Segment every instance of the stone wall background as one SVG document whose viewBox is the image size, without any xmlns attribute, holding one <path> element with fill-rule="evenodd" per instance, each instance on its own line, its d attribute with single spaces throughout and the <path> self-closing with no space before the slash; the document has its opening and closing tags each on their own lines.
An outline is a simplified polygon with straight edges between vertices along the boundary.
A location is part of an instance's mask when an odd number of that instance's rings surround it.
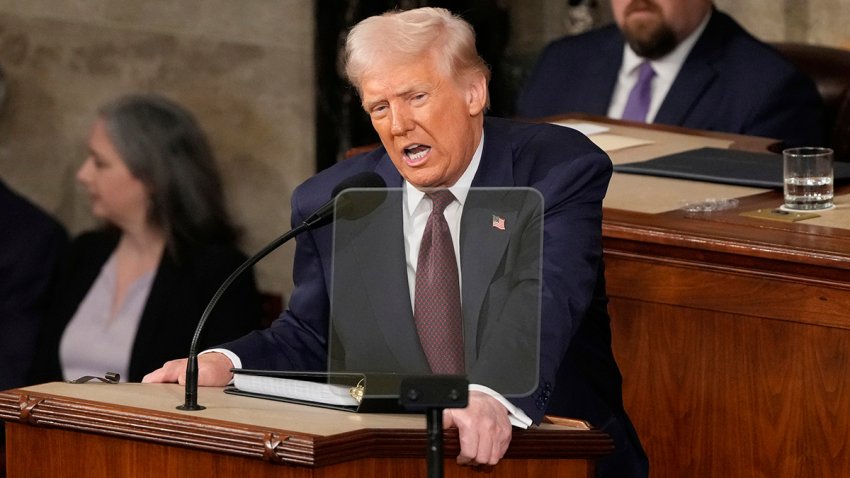
<svg viewBox="0 0 850 478">
<path fill-rule="evenodd" d="M 233 214 L 245 231 L 242 249 L 251 254 L 289 227 L 289 198 L 295 186 L 316 171 L 314 24 L 315 0 L 0 0 L 0 63 L 7 77 L 7 103 L 0 113 L 0 178 L 59 218 L 73 234 L 93 226 L 86 199 L 73 178 L 85 155 L 86 138 L 98 104 L 130 91 L 158 91 L 182 103 L 195 113 L 216 148 Z M 733 15 L 755 35 L 767 40 L 788 40 L 850 48 L 850 3 L 845 0 L 716 0 L 718 7 Z M 516 83 L 546 42 L 563 35 L 577 33 L 611 19 L 607 0 L 490 0 L 510 14 L 510 31 L 505 68 Z M 290 243 L 257 265 L 261 289 L 288 294 L 292 287 L 290 273 L 293 247 Z M 340 8 L 358 0 L 320 0 L 339 2 Z"/>
<path fill-rule="evenodd" d="M 845 0 L 714 0 L 716 7 L 732 16 L 757 37 L 769 41 L 790 41 L 839 47 L 850 48 L 850 29 L 846 28 L 850 20 L 850 3 Z M 563 35 L 579 33 L 595 25 L 601 25 L 612 21 L 609 0 L 497 0 L 509 8 L 512 22 L 510 49 L 515 54 L 535 54 L 548 42 Z"/>
<path fill-rule="evenodd" d="M 0 0 L 0 63 L 7 78 L 7 101 L 0 115 L 0 178 L 59 218 L 73 234 L 94 226 L 87 200 L 73 177 L 85 157 L 87 137 L 97 106 L 114 97 L 132 91 L 156 91 L 177 100 L 193 111 L 213 142 L 233 215 L 245 232 L 242 247 L 249 255 L 289 228 L 289 198 L 294 187 L 314 172 L 313 2 L 301 0 Z M 263 290 L 284 291 L 291 289 L 290 269 L 293 247 L 288 245 L 258 264 L 258 279 Z"/>
</svg>

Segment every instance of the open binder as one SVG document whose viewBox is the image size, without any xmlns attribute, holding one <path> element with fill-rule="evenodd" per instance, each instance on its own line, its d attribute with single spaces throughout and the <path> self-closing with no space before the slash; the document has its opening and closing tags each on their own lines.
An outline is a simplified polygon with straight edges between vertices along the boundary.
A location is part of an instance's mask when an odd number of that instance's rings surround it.
<svg viewBox="0 0 850 478">
<path fill-rule="evenodd" d="M 234 368 L 234 384 L 225 388 L 226 393 L 355 412 L 368 413 L 403 413 L 407 412 L 399 403 L 399 389 L 403 376 L 399 374 L 373 374 L 310 372 L 299 372 L 241 369 Z"/>
</svg>

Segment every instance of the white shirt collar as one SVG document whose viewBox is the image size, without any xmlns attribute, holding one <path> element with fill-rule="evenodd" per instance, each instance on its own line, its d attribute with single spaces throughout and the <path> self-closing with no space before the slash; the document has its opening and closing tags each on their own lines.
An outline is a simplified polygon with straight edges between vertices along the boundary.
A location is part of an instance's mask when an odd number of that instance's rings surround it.
<svg viewBox="0 0 850 478">
<path fill-rule="evenodd" d="M 482 136 L 470 162 L 463 174 L 454 185 L 448 188 L 455 197 L 459 204 L 463 204 L 470 188 L 475 175 L 479 166 L 483 151 L 484 136 L 482 131 Z M 425 193 L 416 188 L 405 180 L 403 185 L 407 208 L 407 211 L 414 212 L 424 197 Z"/>
<path fill-rule="evenodd" d="M 712 14 L 713 10 L 709 10 L 697 28 L 687 37 L 677 45 L 675 49 L 663 57 L 655 60 L 650 61 L 652 67 L 658 77 L 663 79 L 667 82 L 672 83 L 693 47 L 705 29 Z M 624 47 L 623 63 L 624 69 L 631 74 L 646 60 L 639 56 L 630 47 L 627 42 Z"/>
</svg>

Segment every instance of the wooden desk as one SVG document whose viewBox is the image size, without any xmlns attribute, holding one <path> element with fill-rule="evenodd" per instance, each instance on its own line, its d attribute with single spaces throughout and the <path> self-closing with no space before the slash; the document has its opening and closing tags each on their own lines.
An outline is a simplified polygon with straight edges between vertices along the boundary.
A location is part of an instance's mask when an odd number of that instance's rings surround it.
<svg viewBox="0 0 850 478">
<path fill-rule="evenodd" d="M 172 384 L 77 384 L 53 383 L 0 393 L 0 418 L 7 420 L 7 477 L 181 477 L 191 476 L 214 477 L 423 477 L 427 475 L 425 417 L 417 415 L 359 414 L 229 395 L 216 388 L 200 388 L 199 402 L 208 408 L 198 412 L 180 412 L 174 407 L 183 402 L 183 387 Z M 534 430 L 516 430 L 506 457 L 495 467 L 462 467 L 453 463 L 458 451 L 457 430 L 447 431 L 445 439 L 445 477 L 517 477 L 522 476 L 593 477 L 594 459 L 612 451 L 612 439 L 602 432 L 547 425 Z"/>
<path fill-rule="evenodd" d="M 850 468 L 850 186 L 838 189 L 837 208 L 812 221 L 788 223 L 741 217 L 740 212 L 781 205 L 781 191 L 757 190 L 736 196 L 724 186 L 668 179 L 659 187 L 653 179 L 615 173 L 604 211 L 603 229 L 607 279 L 615 354 L 624 377 L 624 401 L 649 456 L 652 477 L 846 477 Z M 695 188 L 701 189 L 697 197 L 738 197 L 738 206 L 728 211 L 688 214 L 669 199 L 670 187 L 686 195 Z M 639 147 L 610 153 L 614 162 L 647 158 Z M 641 135 L 637 128 L 613 123 L 612 133 Z M 644 212 L 654 201 L 661 211 Z M 621 198 L 634 198 L 634 211 Z M 649 130 L 648 135 L 664 136 L 665 131 Z M 722 194 L 709 196 L 702 188 Z M 759 148 L 756 140 L 747 149 Z M 698 144 L 706 138 L 694 136 Z"/>
</svg>

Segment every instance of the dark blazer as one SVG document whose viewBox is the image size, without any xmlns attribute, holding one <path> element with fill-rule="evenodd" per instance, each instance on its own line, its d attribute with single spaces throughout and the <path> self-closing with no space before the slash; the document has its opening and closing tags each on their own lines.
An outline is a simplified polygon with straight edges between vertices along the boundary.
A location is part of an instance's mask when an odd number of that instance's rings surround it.
<svg viewBox="0 0 850 478">
<path fill-rule="evenodd" d="M 604 464 L 614 476 L 645 476 L 646 458 L 622 406 L 620 374 L 612 355 L 601 262 L 602 251 L 601 238 L 602 202 L 612 170 L 609 158 L 578 132 L 551 125 L 518 123 L 487 117 L 484 129 L 484 144 L 481 162 L 472 187 L 500 187 L 529 186 L 542 194 L 544 205 L 543 274 L 539 375 L 538 387 L 527 397 L 510 399 L 538 422 L 547 413 L 583 418 L 609 432 L 615 438 L 619 452 Z M 326 370 L 332 260 L 332 226 L 324 226 L 298 237 L 293 273 L 296 286 L 291 295 L 288 309 L 268 328 L 224 345 L 239 356 L 244 368 L 287 370 Z M 331 197 L 332 189 L 342 180 L 365 170 L 379 173 L 390 187 L 401 187 L 402 179 L 382 147 L 368 154 L 346 160 L 314 176 L 296 189 L 292 199 L 292 226 L 296 226 Z M 361 294 L 374 296 L 373 310 L 381 311 L 390 305 L 395 321 L 412 321 L 402 245 L 389 248 L 385 261 L 395 263 L 397 286 L 387 291 L 385 281 L 360 284 Z M 400 363 L 421 362 L 421 350 L 416 347 L 391 347 L 398 352 Z M 469 265 L 475 250 L 461 246 L 464 287 L 475 276 Z M 386 231 L 388 241 L 401 241 L 401 232 Z M 462 227 L 477 209 L 464 207 Z M 400 339 L 411 342 L 408 324 Z"/>
<path fill-rule="evenodd" d="M 127 380 L 137 383 L 146 374 L 162 366 L 165 361 L 186 356 L 199 319 L 209 301 L 222 283 L 247 257 L 232 246 L 209 245 L 187 253 L 178 264 L 168 252 L 164 253 L 159 265 L 134 339 Z M 59 275 L 48 318 L 39 341 L 39 354 L 31 374 L 31 383 L 37 383 L 63 379 L 60 366 L 59 345 L 63 331 L 99 274 L 101 269 L 117 245 L 119 237 L 116 231 L 98 231 L 85 233 L 75 239 Z M 221 298 L 207 321 L 198 350 L 245 334 L 261 326 L 260 298 L 251 271 L 247 271 L 241 278 L 236 280 Z"/>
<path fill-rule="evenodd" d="M 5 183 L 0 181 L 0 251 L 0 361 L 0 391 L 24 385 L 36 344 L 54 269 L 69 241 L 64 228 L 55 220 L 39 208 L 7 187 Z"/>
<path fill-rule="evenodd" d="M 661 105 L 654 122 L 700 129 L 768 137 L 782 140 L 789 145 L 818 145 L 823 144 L 822 101 L 812 80 L 801 73 L 774 49 L 750 35 L 727 14 L 714 10 L 705 30 L 695 44 Z M 624 38 L 615 24 L 580 35 L 563 38 L 552 43 L 545 48 L 521 92 L 517 106 L 518 116 L 534 118 L 577 112 L 606 115 L 616 83 L 623 56 Z"/>
</svg>

